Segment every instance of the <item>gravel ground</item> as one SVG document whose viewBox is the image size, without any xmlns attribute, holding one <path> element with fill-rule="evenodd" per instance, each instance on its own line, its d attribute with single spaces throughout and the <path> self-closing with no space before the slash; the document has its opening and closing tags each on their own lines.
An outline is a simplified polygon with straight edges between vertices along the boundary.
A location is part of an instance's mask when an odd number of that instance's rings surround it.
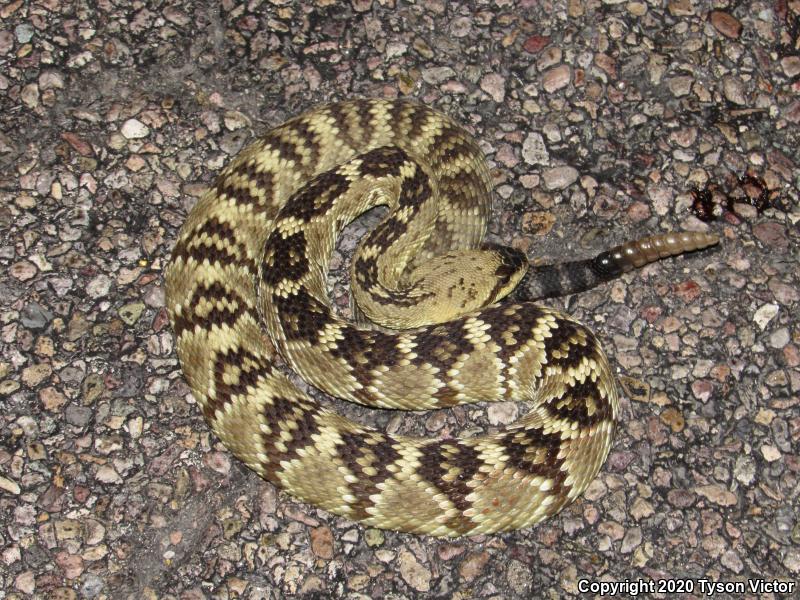
<svg viewBox="0 0 800 600">
<path fill-rule="evenodd" d="M 0 327 L 0 598 L 413 598 L 554 598 L 579 596 L 589 582 L 687 580 L 701 598 L 701 581 L 746 582 L 753 578 L 800 580 L 800 524 L 798 520 L 800 418 L 799 235 L 800 5 L 796 0 L 767 2 L 622 0 L 410 2 L 396 0 L 211 2 L 10 0 L 0 7 L 0 265 Z M 161 273 L 184 215 L 219 168 L 254 135 L 315 104 L 355 96 L 414 97 L 454 115 L 473 130 L 496 169 L 496 208 L 490 235 L 548 260 L 583 256 L 636 236 L 678 227 L 715 230 L 724 240 L 717 250 L 658 263 L 590 292 L 554 302 L 596 328 L 617 369 L 624 389 L 623 418 L 610 459 L 583 499 L 539 527 L 503 535 L 444 541 L 366 529 L 294 501 L 245 469 L 211 436 L 180 374 L 165 309 Z M 519 409 L 503 404 L 419 415 L 340 409 L 393 431 L 448 435 L 507 423 Z M 349 230 L 334 264 L 338 276 L 367 219 Z M 345 289 L 336 284 L 336 303 L 347 305 Z M 714 597 L 760 597 L 749 591 Z M 799 597 L 767 592 L 762 598 Z"/>
</svg>

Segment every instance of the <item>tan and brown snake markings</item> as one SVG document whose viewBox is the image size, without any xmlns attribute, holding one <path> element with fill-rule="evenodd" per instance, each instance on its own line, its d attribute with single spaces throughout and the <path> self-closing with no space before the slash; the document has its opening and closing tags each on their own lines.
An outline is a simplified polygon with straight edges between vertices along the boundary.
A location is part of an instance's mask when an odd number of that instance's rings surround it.
<svg viewBox="0 0 800 600">
<path fill-rule="evenodd" d="M 370 526 L 440 536 L 456 536 L 524 528 L 554 514 L 584 491 L 608 455 L 618 411 L 617 387 L 609 363 L 592 332 L 568 316 L 528 300 L 585 289 L 650 261 L 716 244 L 716 236 L 702 233 L 665 234 L 622 245 L 588 260 L 531 269 L 520 251 L 481 244 L 490 210 L 490 180 L 483 156 L 473 139 L 449 117 L 410 101 L 358 100 L 317 108 L 266 133 L 236 157 L 187 217 L 166 272 L 167 305 L 177 339 L 177 351 L 186 378 L 212 429 L 232 452 L 264 478 L 305 502 Z M 296 388 L 276 363 L 278 354 L 309 383 L 332 395 L 373 407 L 427 409 L 481 401 L 514 400 L 530 402 L 533 409 L 511 426 L 477 437 L 436 440 L 385 434 L 343 418 Z M 360 214 L 376 205 L 390 206 L 387 218 L 360 243 L 351 266 L 352 291 L 360 313 L 381 327 L 355 325 L 334 314 L 326 289 L 327 266 L 339 231 Z M 499 302 L 513 290 L 519 302 Z"/>
</svg>

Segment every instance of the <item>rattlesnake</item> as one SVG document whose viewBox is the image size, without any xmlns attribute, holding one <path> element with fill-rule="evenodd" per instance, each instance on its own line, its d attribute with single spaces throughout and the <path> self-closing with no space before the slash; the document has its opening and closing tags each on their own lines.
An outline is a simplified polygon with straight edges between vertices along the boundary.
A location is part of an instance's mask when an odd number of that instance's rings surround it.
<svg viewBox="0 0 800 600">
<path fill-rule="evenodd" d="M 609 362 L 591 331 L 568 316 L 528 301 L 499 302 L 515 288 L 518 301 L 580 290 L 656 259 L 716 244 L 716 236 L 703 233 L 662 234 L 614 248 L 588 260 L 529 269 L 523 252 L 481 243 L 490 211 L 491 185 L 483 154 L 468 133 L 446 115 L 410 101 L 357 100 L 319 107 L 268 132 L 235 157 L 188 215 L 165 272 L 167 304 L 185 377 L 211 428 L 232 452 L 265 479 L 305 502 L 369 526 L 440 536 L 456 536 L 524 528 L 554 514 L 584 491 L 608 455 L 619 407 L 616 384 Z M 530 401 L 533 409 L 510 426 L 482 435 L 452 439 L 421 439 L 379 432 L 334 413 L 291 383 L 277 355 L 306 380 L 327 393 L 362 404 L 386 408 L 429 409 L 469 402 L 500 400 Z M 376 325 L 349 323 L 336 315 L 326 290 L 327 267 L 339 231 L 359 214 L 380 203 L 390 206 L 390 214 L 359 246 L 350 270 L 358 318 Z"/>
</svg>

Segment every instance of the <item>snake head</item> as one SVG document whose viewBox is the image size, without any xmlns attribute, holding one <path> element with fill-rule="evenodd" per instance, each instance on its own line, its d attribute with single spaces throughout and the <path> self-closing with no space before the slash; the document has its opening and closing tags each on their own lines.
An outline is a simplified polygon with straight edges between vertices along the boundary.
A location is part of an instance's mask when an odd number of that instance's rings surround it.
<svg viewBox="0 0 800 600">
<path fill-rule="evenodd" d="M 527 256 L 524 252 L 515 248 L 492 244 L 486 245 L 486 251 L 493 255 L 493 261 L 496 266 L 494 271 L 495 283 L 488 297 L 488 303 L 496 302 L 509 294 L 518 284 L 527 271 L 529 264 Z"/>
</svg>

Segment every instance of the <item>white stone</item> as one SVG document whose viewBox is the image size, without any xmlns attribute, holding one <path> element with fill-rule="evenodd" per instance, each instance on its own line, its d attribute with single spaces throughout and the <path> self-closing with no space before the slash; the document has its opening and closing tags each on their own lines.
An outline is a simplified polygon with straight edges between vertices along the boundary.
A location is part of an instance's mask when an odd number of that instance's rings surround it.
<svg viewBox="0 0 800 600">
<path fill-rule="evenodd" d="M 779 306 L 773 303 L 771 304 L 766 304 L 760 307 L 755 313 L 753 318 L 762 331 L 766 329 L 767 324 L 779 313 Z"/>
<path fill-rule="evenodd" d="M 143 123 L 137 119 L 133 118 L 127 120 L 123 125 L 121 129 L 122 135 L 127 139 L 137 139 L 146 137 L 150 132 L 149 128 Z"/>
<path fill-rule="evenodd" d="M 550 164 L 548 152 L 542 135 L 536 132 L 530 132 L 524 141 L 522 151 L 522 156 L 526 163 L 531 165 L 538 164 L 546 166 Z"/>
<path fill-rule="evenodd" d="M 103 483 L 110 483 L 117 484 L 122 483 L 122 479 L 116 471 L 112 467 L 105 465 L 99 468 L 96 474 L 96 479 Z"/>
<path fill-rule="evenodd" d="M 773 462 L 781 458 L 781 454 L 780 450 L 776 447 L 768 444 L 764 444 L 761 448 L 762 455 L 767 462 Z"/>
</svg>

